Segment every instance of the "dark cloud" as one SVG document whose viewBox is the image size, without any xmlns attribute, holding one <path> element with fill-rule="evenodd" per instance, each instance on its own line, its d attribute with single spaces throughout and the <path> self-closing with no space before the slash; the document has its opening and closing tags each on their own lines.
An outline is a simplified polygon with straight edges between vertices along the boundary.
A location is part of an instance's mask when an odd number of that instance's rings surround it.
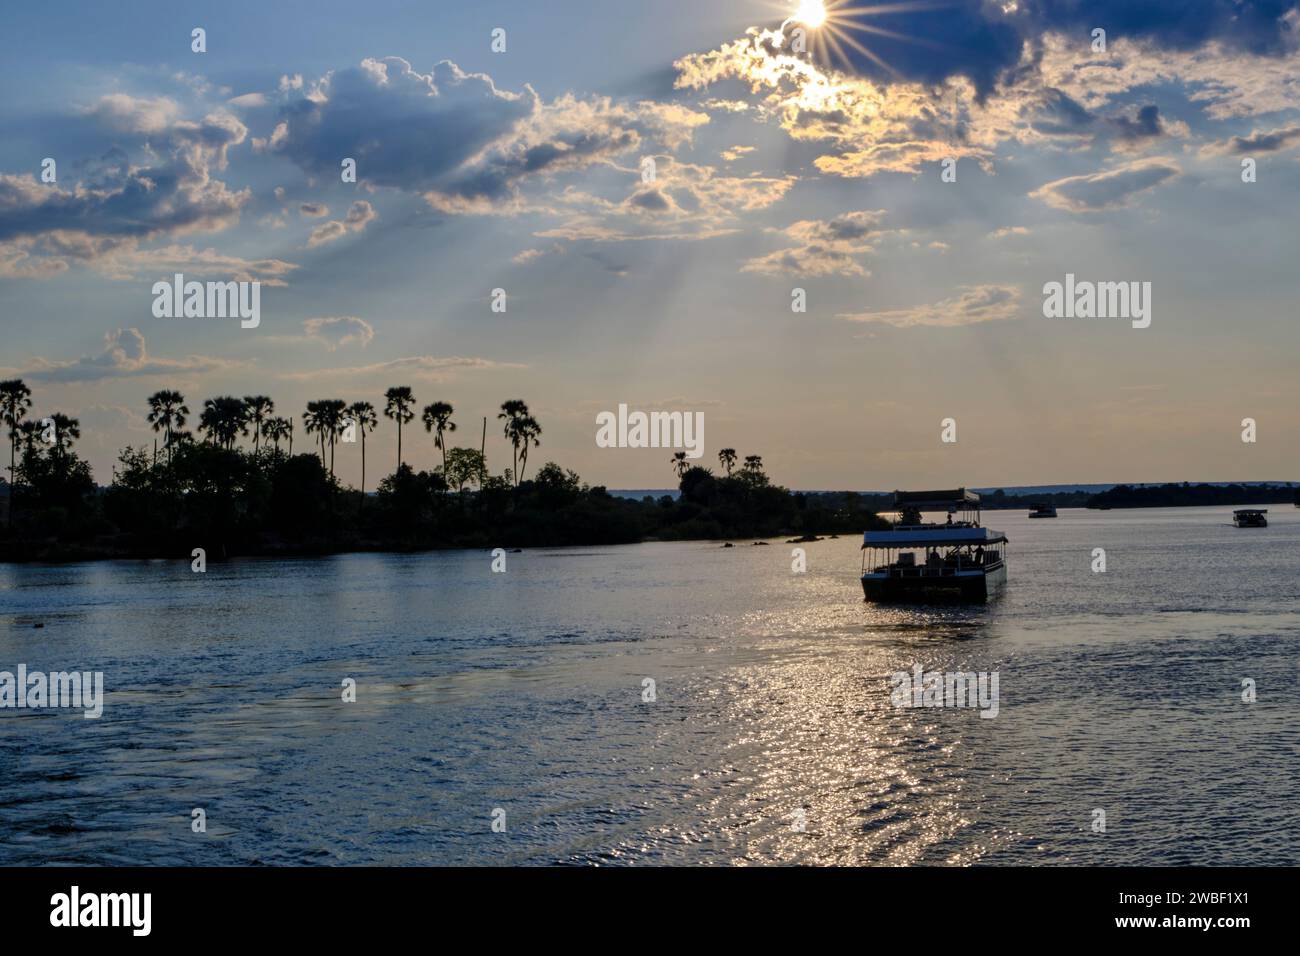
<svg viewBox="0 0 1300 956">
<path fill-rule="evenodd" d="M 1257 131 L 1247 136 L 1232 136 L 1224 151 L 1236 154 L 1243 154 L 1279 151 L 1288 147 L 1300 140 L 1300 125 L 1271 130 L 1267 132 Z"/>
<path fill-rule="evenodd" d="M 1050 88 L 1044 90 L 1042 98 L 1030 120 L 1030 127 L 1042 135 L 1051 136 L 1077 136 L 1090 134 L 1095 118 L 1086 108 L 1060 90 Z"/>
<path fill-rule="evenodd" d="M 1104 28 L 1110 41 L 1123 37 L 1136 37 L 1173 49 L 1192 49 L 1216 39 L 1233 48 L 1257 54 L 1280 53 L 1292 37 L 1286 14 L 1297 7 L 1295 0 L 1019 0 L 1019 14 L 1034 34 L 1050 31 L 1078 31 L 1084 44 L 1092 28 Z"/>
<path fill-rule="evenodd" d="M 255 147 L 280 152 L 309 172 L 335 178 L 345 157 L 355 158 L 359 181 L 421 194 L 435 207 L 450 212 L 489 211 L 517 198 L 522 182 L 606 162 L 641 145 L 645 138 L 659 139 L 669 146 L 689 138 L 691 129 L 707 121 L 707 116 L 670 104 L 640 103 L 626 106 L 602 97 L 582 99 L 567 94 L 545 104 L 528 85 L 519 94 L 497 89 L 488 75 L 467 73 L 449 61 L 440 62 L 425 76 L 400 57 L 364 60 L 361 66 L 328 74 L 313 87 L 293 92 L 271 137 L 254 142 Z"/>
<path fill-rule="evenodd" d="M 177 120 L 161 100 L 137 100 L 114 94 L 88 113 L 92 120 L 111 129 L 122 141 L 84 169 L 82 178 L 71 185 L 41 183 L 32 176 L 0 175 L 0 240 L 35 240 L 50 254 L 90 259 L 143 239 L 223 228 L 237 221 L 241 207 L 252 197 L 246 189 L 235 193 L 211 174 L 225 167 L 228 148 L 243 142 L 247 130 L 233 115 L 215 112 L 199 122 Z M 129 148 L 150 159 L 147 165 L 131 165 Z"/>
<path fill-rule="evenodd" d="M 957 74 L 971 79 L 981 97 L 993 89 L 1000 72 L 1017 64 L 1022 48 L 1022 38 L 1013 21 L 994 4 L 973 0 L 884 4 L 880 12 L 870 12 L 871 5 L 854 0 L 827 0 L 825 6 L 839 33 L 854 42 L 840 42 L 837 53 L 814 41 L 810 48 L 815 49 L 823 63 L 843 68 L 846 59 L 851 72 L 885 82 L 900 77 L 911 82 L 937 83 Z M 855 48 L 855 43 L 867 48 L 874 57 Z"/>
<path fill-rule="evenodd" d="M 437 64 L 429 75 L 419 74 L 402 58 L 392 57 L 366 60 L 360 66 L 329 73 L 317 86 L 286 105 L 269 145 L 307 171 L 332 178 L 338 177 L 343 158 L 356 159 L 359 179 L 375 185 L 415 190 L 437 189 L 460 166 L 510 132 L 537 109 L 537 96 L 528 88 L 519 95 L 497 90 L 488 76 L 465 73 L 448 60 Z"/>
<path fill-rule="evenodd" d="M 1161 137 L 1166 132 L 1157 105 L 1149 104 L 1140 108 L 1134 117 L 1122 116 L 1113 117 L 1110 121 L 1117 138 L 1128 143 Z"/>
<path fill-rule="evenodd" d="M 957 74 L 969 78 L 982 98 L 995 87 L 1000 77 L 1018 64 L 1025 42 L 1032 44 L 1046 32 L 1077 33 L 1082 49 L 1087 49 L 1092 28 L 1105 28 L 1108 39 L 1139 38 L 1170 49 L 1194 49 L 1216 39 L 1231 48 L 1258 54 L 1280 53 L 1296 41 L 1287 14 L 1297 6 L 1297 0 L 1020 0 L 1014 5 L 988 0 L 920 0 L 914 3 L 886 4 L 876 13 L 860 0 L 828 0 L 826 7 L 842 35 L 867 48 L 880 61 L 841 41 L 842 57 L 813 42 L 822 62 L 843 68 L 847 57 L 849 71 L 886 83 L 895 78 L 934 84 Z"/>
</svg>

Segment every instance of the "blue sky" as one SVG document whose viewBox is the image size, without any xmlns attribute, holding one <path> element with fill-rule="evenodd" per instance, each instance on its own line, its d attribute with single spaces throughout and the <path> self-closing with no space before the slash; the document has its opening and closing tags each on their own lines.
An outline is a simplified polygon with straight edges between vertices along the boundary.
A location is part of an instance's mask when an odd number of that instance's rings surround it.
<svg viewBox="0 0 1300 956">
<path fill-rule="evenodd" d="M 411 385 L 420 403 L 451 401 L 467 445 L 488 415 L 490 465 L 509 466 L 494 414 L 503 399 L 526 398 L 545 430 L 534 462 L 554 459 L 609 487 L 654 487 L 672 480 L 665 452 L 595 447 L 595 414 L 619 405 L 704 412 L 706 457 L 725 446 L 762 455 L 776 481 L 803 488 L 1293 477 L 1297 434 L 1294 202 L 1300 188 L 1296 12 L 1289 3 L 828 3 L 829 24 L 806 28 L 810 51 L 793 51 L 795 3 L 724 0 L 712 3 L 553 3 L 69 4 L 11 10 L 0 48 L 0 286 L 1 374 L 28 380 L 38 414 L 61 410 L 83 420 L 82 449 L 104 481 L 120 446 L 151 444 L 144 398 L 161 387 L 180 387 L 195 409 L 212 394 L 267 394 L 296 418 L 310 398 L 381 399 L 388 385 Z M 190 278 L 262 281 L 262 324 L 153 317 L 151 285 L 179 270 Z M 1095 281 L 1150 281 L 1154 316 L 1145 330 L 1120 319 L 1045 319 L 1042 286 L 1069 273 Z M 391 468 L 396 436 L 386 419 L 370 444 L 371 461 Z M 424 433 L 402 443 L 413 464 L 432 467 L 437 453 Z M 358 183 L 339 181 L 341 157 L 358 158 Z M 944 417 L 958 420 L 958 442 L 938 441 Z M 1240 442 L 1242 418 L 1258 421 L 1258 443 Z M 57 183 L 39 181 L 42 158 L 57 159 Z M 193 27 L 207 30 L 207 53 L 190 51 Z M 793 288 L 807 290 L 807 313 L 790 311 Z M 340 456 L 341 477 L 356 482 L 359 462 Z M 507 290 L 507 312 L 490 311 L 492 289 Z M 1241 159 L 1255 160 L 1257 181 L 1242 183 Z M 957 182 L 941 181 L 943 159 L 956 159 Z M 490 49 L 495 27 L 506 30 L 506 52 Z M 1092 29 L 1106 29 L 1107 50 L 1093 50 Z"/>
</svg>

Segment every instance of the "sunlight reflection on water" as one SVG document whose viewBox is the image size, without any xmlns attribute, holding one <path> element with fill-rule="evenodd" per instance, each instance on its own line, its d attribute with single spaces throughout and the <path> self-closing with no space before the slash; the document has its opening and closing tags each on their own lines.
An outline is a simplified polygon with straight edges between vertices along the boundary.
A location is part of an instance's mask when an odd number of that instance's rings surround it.
<svg viewBox="0 0 1300 956">
<path fill-rule="evenodd" d="M 1010 585 L 1003 599 L 984 608 L 879 608 L 860 602 L 855 537 L 808 544 L 809 573 L 791 575 L 788 548 L 690 543 L 512 554 L 507 575 L 490 574 L 487 554 L 348 555 L 320 560 L 230 562 L 194 576 L 181 561 L 0 568 L 0 668 L 104 670 L 108 695 L 101 721 L 64 713 L 0 712 L 0 863 L 857 863 L 1298 863 L 1294 660 L 1300 647 L 1300 519 L 1279 509 L 1266 544 L 1222 523 L 1216 508 L 1062 514 L 1055 523 L 1002 514 L 989 523 L 1011 535 Z M 1002 710 L 990 721 L 972 710 L 894 709 L 888 675 L 919 663 L 929 670 L 999 671 Z M 1111 571 L 1094 576 L 1088 562 L 1092 547 L 1107 547 Z M 190 833 L 190 808 L 207 808 L 209 833 Z M 1257 680 L 1259 702 L 1240 702 L 1241 677 Z M 357 703 L 338 701 L 342 678 L 357 679 Z M 1089 830 L 1094 807 L 1108 809 L 1107 834 Z M 507 833 L 490 832 L 492 808 L 507 810 Z M 641 700 L 645 677 L 656 682 L 655 702 Z"/>
</svg>

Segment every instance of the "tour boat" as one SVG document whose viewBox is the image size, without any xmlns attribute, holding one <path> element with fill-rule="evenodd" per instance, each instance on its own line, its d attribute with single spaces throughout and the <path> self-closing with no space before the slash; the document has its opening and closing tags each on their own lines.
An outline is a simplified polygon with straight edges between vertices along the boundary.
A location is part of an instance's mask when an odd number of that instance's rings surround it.
<svg viewBox="0 0 1300 956">
<path fill-rule="evenodd" d="M 894 507 L 900 517 L 889 530 L 865 532 L 861 578 L 865 600 L 879 603 L 982 603 L 993 597 L 1006 583 L 1005 545 L 1008 540 L 1002 533 L 980 526 L 980 496 L 961 487 L 951 491 L 895 492 Z M 947 511 L 947 523 L 924 523 L 921 511 Z"/>
<path fill-rule="evenodd" d="M 1233 524 L 1239 528 L 1261 528 L 1269 526 L 1266 517 L 1267 509 L 1239 509 L 1233 511 Z"/>
<path fill-rule="evenodd" d="M 1029 513 L 1028 518 L 1053 518 L 1057 517 L 1057 510 L 1054 505 L 1046 504 L 1033 505 L 1034 510 Z"/>
</svg>

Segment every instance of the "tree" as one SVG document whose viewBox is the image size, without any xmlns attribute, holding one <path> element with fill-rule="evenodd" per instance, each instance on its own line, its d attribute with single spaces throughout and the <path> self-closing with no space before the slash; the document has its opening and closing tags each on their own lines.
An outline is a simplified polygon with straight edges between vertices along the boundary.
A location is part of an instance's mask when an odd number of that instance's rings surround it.
<svg viewBox="0 0 1300 956">
<path fill-rule="evenodd" d="M 293 423 L 292 419 L 283 417 L 274 417 L 267 420 L 262 429 L 263 436 L 273 442 L 274 448 L 278 451 L 280 441 L 286 438 L 290 439 L 290 456 L 292 452 L 292 441 Z"/>
<path fill-rule="evenodd" d="M 330 452 L 329 471 L 332 480 L 334 474 L 334 456 L 336 439 L 341 435 L 347 406 L 345 401 L 337 399 L 321 400 L 319 404 L 318 416 L 323 438 L 327 438 Z"/>
<path fill-rule="evenodd" d="M 79 420 L 56 412 L 50 416 L 54 429 L 54 453 L 59 462 L 64 462 L 74 442 L 81 438 Z"/>
<path fill-rule="evenodd" d="M 12 525 L 14 502 L 13 489 L 16 483 L 15 456 L 20 431 L 19 426 L 31 406 L 31 391 L 21 379 L 0 381 L 0 419 L 8 428 L 11 448 L 10 477 L 10 498 L 8 522 Z"/>
<path fill-rule="evenodd" d="M 738 458 L 735 449 L 731 448 L 724 448 L 718 454 L 718 458 L 721 466 L 725 469 L 727 477 L 731 477 L 733 467 Z"/>
<path fill-rule="evenodd" d="M 274 411 L 274 404 L 271 398 L 264 396 L 246 396 L 244 400 L 247 421 L 253 425 L 254 431 L 254 453 L 258 450 L 260 438 L 262 434 L 262 425 Z"/>
<path fill-rule="evenodd" d="M 521 439 L 520 456 L 520 473 L 517 481 L 522 482 L 527 463 L 529 446 L 539 447 L 541 430 L 540 425 L 533 416 L 527 415 L 520 420 L 517 429 Z"/>
<path fill-rule="evenodd" d="M 172 459 L 173 432 L 183 428 L 190 411 L 186 405 L 184 397 L 180 392 L 172 390 L 161 390 L 147 398 L 150 409 L 147 419 L 155 432 L 161 431 L 165 433 L 165 444 L 168 454 L 168 464 Z"/>
<path fill-rule="evenodd" d="M 321 463 L 323 469 L 325 464 L 325 422 L 326 414 L 324 410 L 322 401 L 309 401 L 303 414 L 304 430 L 308 435 L 316 433 L 319 437 Z"/>
<path fill-rule="evenodd" d="M 770 482 L 764 471 L 761 456 L 752 455 L 746 457 L 740 477 L 749 485 L 755 487 L 765 486 Z"/>
<path fill-rule="evenodd" d="M 686 471 L 690 466 L 688 462 L 684 451 L 677 451 L 672 457 L 671 462 L 679 480 L 683 477 Z"/>
<path fill-rule="evenodd" d="M 511 443 L 513 451 L 513 462 L 512 473 L 515 477 L 515 488 L 522 481 L 521 457 L 526 468 L 529 441 L 535 447 L 539 446 L 540 426 L 530 413 L 527 404 L 522 400 L 508 400 L 502 404 L 498 418 L 505 420 L 503 431 L 505 436 Z"/>
<path fill-rule="evenodd" d="M 347 412 L 355 422 L 361 437 L 361 485 L 362 501 L 364 505 L 366 460 L 365 443 L 367 431 L 373 432 L 378 423 L 378 418 L 372 403 L 359 401 L 348 407 Z"/>
<path fill-rule="evenodd" d="M 451 404 L 439 401 L 424 407 L 422 419 L 427 431 L 435 434 L 435 446 L 442 451 L 444 473 L 446 472 L 447 462 L 445 439 L 445 433 L 455 432 L 457 425 L 450 419 L 455 410 Z"/>
<path fill-rule="evenodd" d="M 398 441 L 397 445 L 398 467 L 402 465 L 401 439 L 402 425 L 411 421 L 415 415 L 412 409 L 415 403 L 415 399 L 411 387 L 402 386 L 389 388 L 385 394 L 386 403 L 383 414 L 396 422 L 398 427 Z"/>
<path fill-rule="evenodd" d="M 232 449 L 238 436 L 247 434 L 247 411 L 242 400 L 232 396 L 221 396 L 205 400 L 200 417 L 199 431 L 206 433 L 209 439 L 222 448 L 228 450 Z"/>
<path fill-rule="evenodd" d="M 454 448 L 448 452 L 446 465 L 444 471 L 448 485 L 456 487 L 458 492 L 463 491 L 465 483 L 476 480 L 481 486 L 486 469 L 484 456 L 478 449 Z"/>
</svg>

